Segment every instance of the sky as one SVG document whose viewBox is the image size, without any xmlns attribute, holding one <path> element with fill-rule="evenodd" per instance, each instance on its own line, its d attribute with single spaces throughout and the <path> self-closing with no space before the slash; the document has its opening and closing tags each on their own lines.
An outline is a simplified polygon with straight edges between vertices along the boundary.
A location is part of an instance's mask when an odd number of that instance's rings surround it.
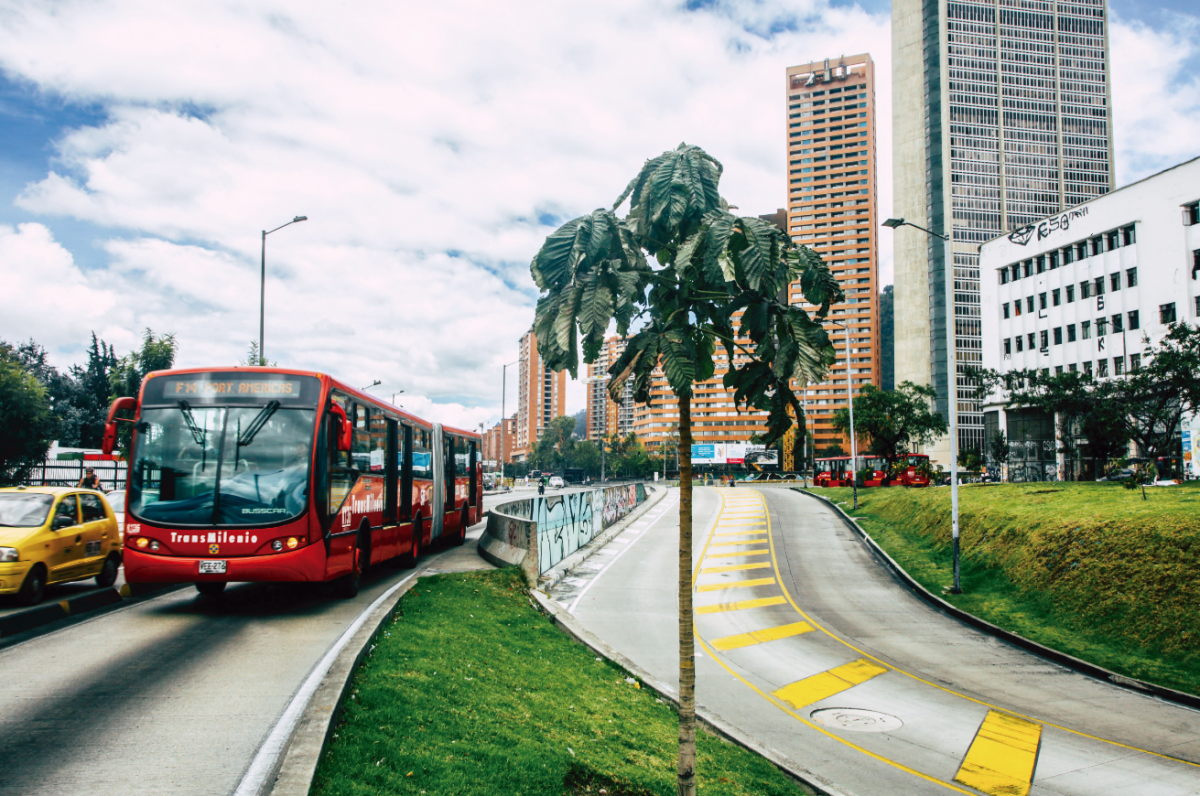
<svg viewBox="0 0 1200 796">
<path fill-rule="evenodd" d="M 258 334 L 262 231 L 309 216 L 266 237 L 266 357 L 283 366 L 316 369 L 389 398 L 424 417 L 471 429 L 501 416 L 501 366 L 517 359 L 517 339 L 531 326 L 537 294 L 527 267 L 543 240 L 562 222 L 612 203 L 645 160 L 684 141 L 703 147 L 725 164 L 721 193 L 744 214 L 769 213 L 786 204 L 785 69 L 811 60 L 868 51 L 877 62 L 879 217 L 891 213 L 890 3 L 817 0 L 616 0 L 589 4 L 526 0 L 507 3 L 257 2 L 164 3 L 147 0 L 0 1 L 0 340 L 37 339 L 61 368 L 84 360 L 92 332 L 124 352 L 135 348 L 146 328 L 177 335 L 179 366 L 231 365 L 243 359 Z M 1117 185 L 1123 185 L 1200 154 L 1200 15 L 1189 1 L 1113 0 L 1111 41 Z M 890 237 L 881 235 L 881 284 L 891 283 Z M 584 408 L 582 381 L 568 388 L 568 413 Z M 509 368 L 507 411 L 516 409 L 515 369 Z"/>
</svg>

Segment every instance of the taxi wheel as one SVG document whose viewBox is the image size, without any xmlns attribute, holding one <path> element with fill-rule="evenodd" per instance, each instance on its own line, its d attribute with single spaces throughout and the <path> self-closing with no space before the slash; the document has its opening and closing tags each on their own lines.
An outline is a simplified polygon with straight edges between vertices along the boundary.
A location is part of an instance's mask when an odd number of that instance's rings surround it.
<svg viewBox="0 0 1200 796">
<path fill-rule="evenodd" d="M 46 583 L 46 574 L 43 566 L 39 564 L 33 567 L 27 575 L 17 596 L 18 601 L 21 605 L 30 606 L 38 603 L 44 598 Z"/>
<path fill-rule="evenodd" d="M 95 581 L 98 587 L 105 588 L 110 587 L 114 584 L 117 577 L 120 564 L 119 559 L 114 555 L 110 555 L 105 561 L 101 570 L 96 576 Z"/>
<path fill-rule="evenodd" d="M 219 596 L 225 589 L 228 583 L 215 581 L 206 581 L 204 582 L 198 582 L 194 585 L 201 596 Z"/>
</svg>

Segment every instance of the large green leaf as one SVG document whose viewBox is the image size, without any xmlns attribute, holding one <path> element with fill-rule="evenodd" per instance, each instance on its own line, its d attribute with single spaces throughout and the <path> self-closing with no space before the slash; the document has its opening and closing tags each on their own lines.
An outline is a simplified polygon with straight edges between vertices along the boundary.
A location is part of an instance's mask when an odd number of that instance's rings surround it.
<svg viewBox="0 0 1200 796">
<path fill-rule="evenodd" d="M 717 188 L 722 168 L 720 163 L 698 147 L 681 144 L 678 148 L 650 159 L 613 205 L 614 211 L 627 197 L 631 199 L 631 206 L 627 221 L 640 245 L 653 255 L 663 248 L 677 248 L 687 236 L 697 228 L 707 213 L 721 209 L 721 201 Z"/>
</svg>

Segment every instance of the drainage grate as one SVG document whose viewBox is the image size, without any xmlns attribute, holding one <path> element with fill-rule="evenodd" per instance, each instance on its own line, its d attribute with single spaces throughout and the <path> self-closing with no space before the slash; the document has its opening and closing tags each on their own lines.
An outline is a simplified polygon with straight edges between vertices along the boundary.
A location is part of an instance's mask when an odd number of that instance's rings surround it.
<svg viewBox="0 0 1200 796">
<path fill-rule="evenodd" d="M 829 728 L 847 731 L 866 732 L 888 732 L 901 728 L 904 724 L 899 718 L 875 711 L 855 708 L 827 708 L 811 712 L 810 717 L 814 722 Z"/>
</svg>

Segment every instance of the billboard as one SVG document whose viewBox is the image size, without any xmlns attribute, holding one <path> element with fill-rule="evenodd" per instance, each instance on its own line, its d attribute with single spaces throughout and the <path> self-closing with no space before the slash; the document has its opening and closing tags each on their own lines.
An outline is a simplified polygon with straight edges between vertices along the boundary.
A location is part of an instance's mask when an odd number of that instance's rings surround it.
<svg viewBox="0 0 1200 796">
<path fill-rule="evenodd" d="M 741 443 L 692 444 L 692 464 L 697 465 L 736 464 L 759 467 L 767 467 L 778 466 L 778 452 L 761 445 Z"/>
</svg>

